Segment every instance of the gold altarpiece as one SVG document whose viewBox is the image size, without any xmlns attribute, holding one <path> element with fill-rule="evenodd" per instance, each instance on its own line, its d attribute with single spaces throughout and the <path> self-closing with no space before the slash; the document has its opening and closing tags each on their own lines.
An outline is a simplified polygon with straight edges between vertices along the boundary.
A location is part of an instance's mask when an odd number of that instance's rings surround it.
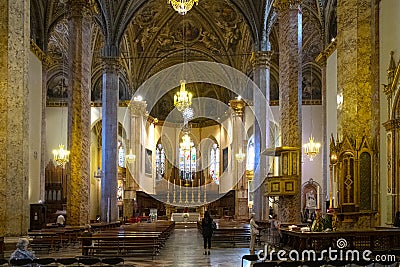
<svg viewBox="0 0 400 267">
<path fill-rule="evenodd" d="M 352 141 L 349 137 L 345 136 L 343 140 L 335 142 L 334 137 L 331 138 L 330 151 L 330 208 L 336 210 L 343 220 L 350 222 L 356 222 L 362 216 L 371 217 L 370 215 L 374 214 L 376 209 L 377 193 L 373 188 L 377 188 L 376 179 L 372 178 L 373 170 L 373 150 L 366 137 Z M 373 226 L 373 221 L 370 220 L 362 222 L 362 226 L 369 227 Z"/>
</svg>

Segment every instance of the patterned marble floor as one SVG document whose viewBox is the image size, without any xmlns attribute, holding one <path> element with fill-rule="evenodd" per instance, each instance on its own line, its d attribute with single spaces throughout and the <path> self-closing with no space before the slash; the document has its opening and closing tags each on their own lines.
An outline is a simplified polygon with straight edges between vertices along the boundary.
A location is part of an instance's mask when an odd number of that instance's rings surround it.
<svg viewBox="0 0 400 267">
<path fill-rule="evenodd" d="M 146 267 L 151 266 L 174 267 L 206 267 L 210 266 L 215 267 L 241 267 L 241 259 L 242 255 L 250 253 L 248 248 L 242 248 L 214 247 L 211 251 L 211 255 L 203 255 L 203 240 L 201 235 L 196 228 L 189 228 L 187 229 L 175 229 L 158 256 L 153 259 L 150 257 L 125 257 L 125 266 L 129 266 Z M 36 256 L 41 257 L 53 257 L 57 258 L 64 257 L 73 257 L 81 255 L 80 254 L 79 244 L 75 247 L 70 247 L 62 249 L 59 251 L 46 254 L 37 251 Z M 250 266 L 249 262 L 245 262 L 244 266 Z M 5 257 L 9 256 L 9 252 L 5 256 Z"/>
</svg>

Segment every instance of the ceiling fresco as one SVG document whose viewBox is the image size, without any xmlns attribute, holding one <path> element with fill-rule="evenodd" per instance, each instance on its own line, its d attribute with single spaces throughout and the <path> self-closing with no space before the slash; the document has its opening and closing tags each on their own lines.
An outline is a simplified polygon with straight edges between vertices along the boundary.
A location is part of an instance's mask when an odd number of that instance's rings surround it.
<svg viewBox="0 0 400 267">
<path fill-rule="evenodd" d="M 93 11 L 92 54 L 92 78 L 91 99 L 93 105 L 101 105 L 102 71 L 102 52 L 105 45 L 118 47 L 120 67 L 119 72 L 119 96 L 121 103 L 126 103 L 147 80 L 164 70 L 178 64 L 197 61 L 215 62 L 233 67 L 251 78 L 253 74 L 251 60 L 252 52 L 270 48 L 272 52 L 270 92 L 271 104 L 278 103 L 279 89 L 279 21 L 272 0 L 202 0 L 184 16 L 180 15 L 164 0 L 145 1 L 116 0 L 31 0 L 31 36 L 34 41 L 50 58 L 47 77 L 47 105 L 66 101 L 68 82 L 68 6 L 75 2 L 89 1 Z M 303 20 L 303 99 L 321 99 L 321 72 L 319 66 L 313 60 L 323 50 L 336 35 L 336 0 L 304 0 L 302 4 Z M 205 82 L 189 84 L 187 88 L 194 94 L 194 98 L 207 96 L 226 103 L 237 95 L 227 88 Z M 177 86 L 160 97 L 160 105 L 155 105 L 149 114 L 162 120 L 173 108 L 173 95 L 178 90 Z M 185 77 L 181 72 L 175 75 Z"/>
</svg>

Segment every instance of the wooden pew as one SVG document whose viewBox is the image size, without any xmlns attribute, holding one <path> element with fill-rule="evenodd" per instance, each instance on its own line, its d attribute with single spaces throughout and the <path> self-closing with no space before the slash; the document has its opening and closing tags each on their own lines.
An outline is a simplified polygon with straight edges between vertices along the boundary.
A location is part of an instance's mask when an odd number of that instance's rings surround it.
<svg viewBox="0 0 400 267">
<path fill-rule="evenodd" d="M 96 233 L 91 237 L 80 237 L 79 240 L 87 239 L 91 240 L 93 246 L 82 246 L 82 252 L 87 249 L 89 254 L 98 255 L 105 255 L 109 254 L 118 255 L 137 255 L 135 254 L 156 256 L 165 243 L 174 227 L 176 223 L 167 221 L 159 221 L 152 223 L 140 223 L 124 225 L 117 228 L 106 229 Z"/>
</svg>

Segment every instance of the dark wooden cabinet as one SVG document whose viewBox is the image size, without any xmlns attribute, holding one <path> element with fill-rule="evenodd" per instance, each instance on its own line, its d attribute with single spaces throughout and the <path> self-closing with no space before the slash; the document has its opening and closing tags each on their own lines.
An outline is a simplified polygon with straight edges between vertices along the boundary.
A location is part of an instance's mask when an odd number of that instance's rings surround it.
<svg viewBox="0 0 400 267">
<path fill-rule="evenodd" d="M 42 204 L 31 204 L 30 207 L 30 230 L 39 230 L 46 227 L 46 217 L 47 209 L 46 205 Z"/>
</svg>

